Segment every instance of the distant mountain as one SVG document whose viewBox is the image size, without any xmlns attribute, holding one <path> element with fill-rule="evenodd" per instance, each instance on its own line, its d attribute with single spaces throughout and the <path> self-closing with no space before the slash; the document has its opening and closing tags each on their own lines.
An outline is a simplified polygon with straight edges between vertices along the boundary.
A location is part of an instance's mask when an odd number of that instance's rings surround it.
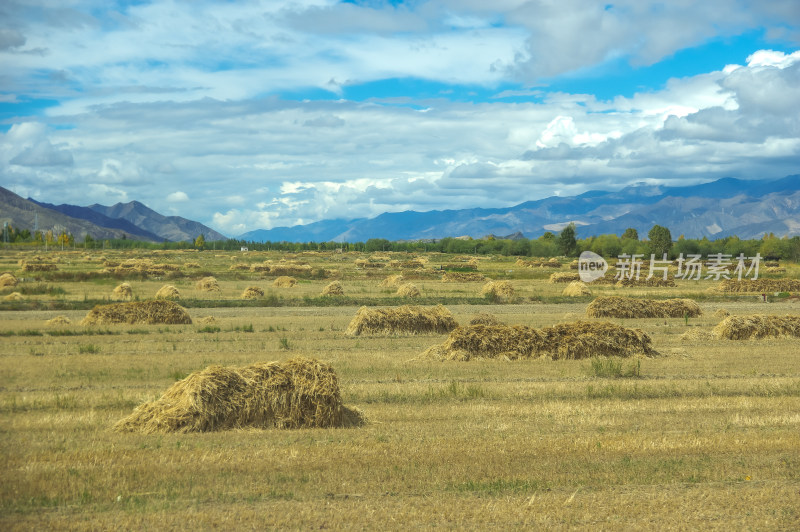
<svg viewBox="0 0 800 532">
<path fill-rule="evenodd" d="M 107 217 L 125 220 L 140 228 L 168 241 L 194 241 L 201 233 L 207 241 L 220 240 L 227 240 L 224 235 L 200 223 L 176 216 L 164 216 L 137 201 L 133 201 L 126 203 L 118 203 L 110 207 L 97 204 L 90 205 L 88 209 Z"/>
<path fill-rule="evenodd" d="M 29 197 L 28 200 L 46 208 L 54 210 L 71 217 L 85 220 L 93 223 L 98 226 L 108 228 L 119 229 L 131 236 L 138 236 L 146 240 L 157 242 L 165 241 L 165 239 L 151 232 L 144 230 L 125 219 L 119 218 L 111 218 L 89 208 L 66 204 L 54 205 L 37 201 Z"/>
<path fill-rule="evenodd" d="M 150 239 L 119 228 L 105 227 L 86 220 L 74 217 L 23 198 L 0 186 L 0 224 L 7 222 L 16 228 L 33 230 L 37 227 L 44 232 L 51 230 L 57 235 L 63 231 L 74 235 L 78 241 L 82 241 L 87 234 L 97 240 L 129 238 L 135 240 L 148 240 Z"/>
<path fill-rule="evenodd" d="M 526 202 L 507 208 L 447 210 L 442 211 L 385 213 L 371 219 L 333 220 L 298 226 L 252 231 L 238 237 L 250 241 L 365 241 L 371 238 L 384 238 L 390 240 L 415 240 L 462 236 L 481 238 L 488 235 L 508 235 L 521 233 L 530 238 L 536 238 L 546 231 L 559 231 L 570 222 L 575 222 L 580 238 L 607 233 L 620 234 L 630 226 L 645 236 L 655 223 L 669 228 L 674 237 L 682 234 L 689 238 L 717 238 L 734 234 L 742 238 L 758 238 L 768 231 L 780 235 L 800 235 L 800 174 L 772 181 L 744 180 L 728 178 L 692 186 L 675 187 L 641 184 L 626 187 L 618 191 L 590 191 L 577 196 L 548 198 Z"/>
</svg>

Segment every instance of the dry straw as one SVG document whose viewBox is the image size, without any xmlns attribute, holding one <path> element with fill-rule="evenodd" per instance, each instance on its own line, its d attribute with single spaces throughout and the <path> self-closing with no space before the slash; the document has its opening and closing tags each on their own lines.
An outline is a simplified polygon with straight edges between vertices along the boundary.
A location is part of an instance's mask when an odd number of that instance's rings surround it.
<svg viewBox="0 0 800 532">
<path fill-rule="evenodd" d="M 322 291 L 322 295 L 327 295 L 331 296 L 344 295 L 344 290 L 341 283 L 338 281 L 333 281 L 325 286 Z"/>
<path fill-rule="evenodd" d="M 715 337 L 732 340 L 791 337 L 800 337 L 800 316 L 750 315 L 744 316 L 728 316 L 713 329 L 712 333 Z"/>
<path fill-rule="evenodd" d="M 113 290 L 112 294 L 115 299 L 120 300 L 127 300 L 131 298 L 133 294 L 131 285 L 127 283 L 122 283 Z"/>
<path fill-rule="evenodd" d="M 578 359 L 600 356 L 630 357 L 635 356 L 654 356 L 659 354 L 652 349 L 650 336 L 638 329 L 632 329 L 606 322 L 587 322 L 580 321 L 537 329 L 520 325 L 473 325 L 453 330 L 445 342 L 427 349 L 421 356 L 425 358 L 466 361 L 471 359 L 494 358 L 511 360 L 537 358 L 558 359 Z"/>
<path fill-rule="evenodd" d="M 196 320 L 198 324 L 203 325 L 213 325 L 217 323 L 217 319 L 212 316 L 206 316 L 200 318 Z"/>
<path fill-rule="evenodd" d="M 380 283 L 379 287 L 390 288 L 396 288 L 402 285 L 404 281 L 403 275 L 397 274 L 395 275 L 391 275 L 383 279 Z"/>
<path fill-rule="evenodd" d="M 195 286 L 197 290 L 202 291 L 210 292 L 212 291 L 216 292 L 220 291 L 219 285 L 215 277 L 209 276 L 198 280 Z"/>
<path fill-rule="evenodd" d="M 364 422 L 361 413 L 343 406 L 336 374 L 330 365 L 309 358 L 297 357 L 283 362 L 258 363 L 241 367 L 210 366 L 175 383 L 157 400 L 139 405 L 132 414 L 113 425 L 116 431 L 149 433 L 166 432 L 200 432 L 247 428 L 279 428 L 283 429 L 306 428 L 323 428 L 357 426 Z"/>
<path fill-rule="evenodd" d="M 572 272 L 556 272 L 551 274 L 549 278 L 549 283 L 568 283 L 580 280 L 580 274 Z"/>
<path fill-rule="evenodd" d="M 373 308 L 361 307 L 349 324 L 345 332 L 347 336 L 368 335 L 384 335 L 446 333 L 456 328 L 458 324 L 448 309 L 441 305 L 433 307 L 425 307 L 409 305 L 404 305 L 399 307 L 387 308 Z"/>
<path fill-rule="evenodd" d="M 241 299 L 256 299 L 260 298 L 264 296 L 264 290 L 257 286 L 250 286 L 245 289 L 241 295 Z"/>
<path fill-rule="evenodd" d="M 509 281 L 490 281 L 483 286 L 481 292 L 482 295 L 503 300 L 513 299 L 515 291 L 512 285 Z"/>
<path fill-rule="evenodd" d="M 72 323 L 72 322 L 69 318 L 65 316 L 60 315 L 46 321 L 46 324 L 50 326 L 59 326 L 68 325 Z"/>
<path fill-rule="evenodd" d="M 730 316 L 730 312 L 725 309 L 721 308 L 714 312 L 713 316 L 719 318 L 725 318 L 729 316 Z"/>
<path fill-rule="evenodd" d="M 155 297 L 156 299 L 171 300 L 177 300 L 181 298 L 180 292 L 175 286 L 171 285 L 164 285 L 156 292 Z"/>
<path fill-rule="evenodd" d="M 800 280 L 794 279 L 745 279 L 741 280 L 735 279 L 729 279 L 721 282 L 716 288 L 716 290 L 726 292 L 739 292 L 762 293 L 785 292 L 800 292 Z"/>
<path fill-rule="evenodd" d="M 12 293 L 5 295 L 3 299 L 6 301 L 20 301 L 24 299 L 22 295 L 18 292 L 12 292 Z"/>
<path fill-rule="evenodd" d="M 586 284 L 579 280 L 571 282 L 566 286 L 562 292 L 562 296 L 572 297 L 591 296 L 592 292 L 591 291 Z"/>
<path fill-rule="evenodd" d="M 442 282 L 481 282 L 486 281 L 486 278 L 483 274 L 475 272 L 445 272 L 442 276 Z"/>
<path fill-rule="evenodd" d="M 673 278 L 664 279 L 663 277 L 652 277 L 650 278 L 622 278 L 616 282 L 616 286 L 625 287 L 675 287 L 677 286 Z"/>
<path fill-rule="evenodd" d="M 419 297 L 421 294 L 420 290 L 412 283 L 404 283 L 398 287 L 396 295 L 403 297 L 414 298 Z"/>
<path fill-rule="evenodd" d="M 690 299 L 674 299 L 660 300 L 638 299 L 615 296 L 605 296 L 597 298 L 588 305 L 586 312 L 588 317 L 603 318 L 607 317 L 622 318 L 660 318 L 697 317 L 701 315 L 702 311 L 697 303 Z"/>
<path fill-rule="evenodd" d="M 505 325 L 502 321 L 493 314 L 485 313 L 476 313 L 470 320 L 469 325 Z"/>
<path fill-rule="evenodd" d="M 152 301 L 118 303 L 96 306 L 81 320 L 81 325 L 132 324 L 191 324 L 192 320 L 184 308 L 171 301 L 163 300 L 150 300 Z"/>
<path fill-rule="evenodd" d="M 15 287 L 18 282 L 17 278 L 12 274 L 8 273 L 0 274 L 0 289 L 10 287 Z"/>
<path fill-rule="evenodd" d="M 293 287 L 297 284 L 297 280 L 293 277 L 287 276 L 278 276 L 273 282 L 273 287 L 285 288 L 289 288 Z"/>
</svg>

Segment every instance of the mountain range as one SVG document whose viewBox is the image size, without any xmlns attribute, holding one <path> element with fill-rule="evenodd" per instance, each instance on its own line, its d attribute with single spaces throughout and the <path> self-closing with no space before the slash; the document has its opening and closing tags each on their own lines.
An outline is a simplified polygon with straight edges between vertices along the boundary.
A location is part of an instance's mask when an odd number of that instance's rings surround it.
<svg viewBox="0 0 800 532">
<path fill-rule="evenodd" d="M 621 234 L 630 226 L 643 236 L 656 224 L 669 228 L 673 236 L 683 235 L 688 238 L 717 238 L 732 235 L 745 239 L 760 238 L 765 233 L 773 233 L 778 236 L 800 235 L 800 175 L 792 175 L 778 180 L 747 180 L 724 178 L 712 182 L 683 187 L 643 184 L 632 185 L 617 191 L 590 191 L 577 196 L 565 197 L 556 196 L 503 208 L 477 208 L 456 210 L 412 211 L 385 213 L 373 218 L 338 219 L 321 221 L 305 225 L 251 231 L 239 236 L 242 240 L 259 242 L 272 241 L 307 242 L 343 241 L 354 242 L 377 238 L 392 240 L 418 240 L 460 236 L 478 238 L 493 235 L 521 234 L 528 238 L 536 238 L 546 231 L 558 232 L 569 223 L 575 222 L 579 238 L 603 234 Z"/>
<path fill-rule="evenodd" d="M 80 242 L 87 234 L 97 240 L 128 238 L 129 239 L 155 242 L 170 241 L 193 241 L 202 233 L 206 240 L 226 240 L 225 236 L 203 224 L 177 216 L 164 216 L 139 202 L 118 203 L 110 207 L 97 204 L 86 207 L 65 204 L 55 205 L 36 201 L 30 198 L 25 199 L 0 186 L 0 223 L 9 222 L 12 226 L 33 231 L 36 227 L 44 231 L 51 230 L 55 233 L 67 232 L 73 234 Z"/>
</svg>

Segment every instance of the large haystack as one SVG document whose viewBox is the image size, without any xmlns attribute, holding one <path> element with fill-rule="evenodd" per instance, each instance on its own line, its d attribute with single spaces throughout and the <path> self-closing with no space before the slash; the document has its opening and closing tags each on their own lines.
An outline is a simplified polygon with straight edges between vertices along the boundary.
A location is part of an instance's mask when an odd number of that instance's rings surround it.
<svg viewBox="0 0 800 532">
<path fill-rule="evenodd" d="M 4 273 L 0 275 L 0 289 L 10 287 L 15 287 L 18 282 L 17 278 L 11 273 Z"/>
<path fill-rule="evenodd" d="M 242 299 L 258 299 L 264 296 L 264 290 L 257 286 L 251 286 L 246 288 L 243 292 L 241 296 Z"/>
<path fill-rule="evenodd" d="M 755 280 L 749 279 L 731 279 L 723 280 L 716 288 L 716 290 L 726 292 L 753 293 L 795 292 L 800 292 L 800 280 L 794 279 L 759 279 Z"/>
<path fill-rule="evenodd" d="M 620 357 L 653 356 L 659 354 L 652 349 L 650 336 L 638 329 L 632 329 L 605 322 L 585 322 L 579 321 L 539 329 L 518 325 L 511 326 L 497 325 L 474 325 L 453 330 L 446 341 L 423 352 L 422 357 L 443 360 L 458 360 L 465 361 L 478 358 L 499 358 L 511 360 L 532 358 L 565 359 L 578 359 L 596 356 L 616 356 Z"/>
<path fill-rule="evenodd" d="M 458 324 L 448 309 L 441 305 L 430 307 L 404 305 L 399 307 L 387 308 L 373 308 L 361 307 L 353 318 L 345 331 L 346 335 L 353 336 L 365 334 L 370 335 L 381 335 L 446 333 L 454 329 Z"/>
<path fill-rule="evenodd" d="M 575 272 L 556 272 L 551 274 L 549 278 L 549 283 L 569 283 L 580 280 L 580 274 Z"/>
<path fill-rule="evenodd" d="M 800 316 L 750 315 L 740 316 L 728 316 L 712 330 L 712 334 L 718 338 L 733 340 L 790 337 L 800 337 Z"/>
<path fill-rule="evenodd" d="M 402 275 L 398 274 L 394 275 L 390 275 L 382 280 L 379 285 L 380 287 L 389 288 L 396 288 L 404 283 L 404 279 Z"/>
<path fill-rule="evenodd" d="M 131 299 L 133 294 L 131 285 L 127 283 L 122 283 L 113 290 L 112 295 L 114 299 L 119 300 L 127 300 Z"/>
<path fill-rule="evenodd" d="M 211 366 L 203 370 L 195 372 L 174 384 L 157 400 L 140 405 L 129 416 L 114 424 L 115 431 L 148 433 L 165 432 L 198 432 L 245 428 L 320 428 L 356 426 L 364 421 L 358 412 L 347 409 L 342 404 L 337 376 L 331 366 L 313 359 L 298 357 L 282 362 L 259 363 L 242 367 Z"/>
<path fill-rule="evenodd" d="M 592 317 L 637 318 L 670 318 L 697 317 L 702 315 L 702 311 L 697 303 L 690 299 L 674 299 L 660 300 L 638 299 L 615 296 L 606 296 L 597 298 L 587 306 L 587 316 Z"/>
<path fill-rule="evenodd" d="M 398 287 L 396 295 L 403 297 L 414 298 L 419 297 L 421 294 L 420 290 L 412 283 L 404 283 Z"/>
<path fill-rule="evenodd" d="M 591 296 L 592 293 L 587 284 L 579 280 L 569 283 L 562 292 L 562 296 L 573 297 Z"/>
<path fill-rule="evenodd" d="M 149 301 L 116 303 L 105 305 L 96 305 L 81 322 L 81 325 L 134 324 L 192 324 L 191 318 L 185 309 L 172 301 L 164 300 L 153 300 Z"/>
<path fill-rule="evenodd" d="M 481 294 L 499 300 L 508 300 L 513 298 L 515 294 L 515 291 L 512 285 L 509 281 L 491 281 L 482 286 Z"/>
<path fill-rule="evenodd" d="M 344 290 L 342 284 L 338 281 L 333 281 L 325 286 L 322 291 L 322 295 L 335 296 L 340 295 L 344 295 Z"/>
<path fill-rule="evenodd" d="M 197 290 L 201 291 L 212 292 L 216 292 L 220 291 L 219 285 L 215 277 L 209 276 L 198 280 L 195 286 Z"/>
<path fill-rule="evenodd" d="M 175 286 L 171 285 L 164 285 L 156 292 L 155 297 L 156 299 L 169 300 L 177 300 L 181 298 L 180 292 Z"/>
<path fill-rule="evenodd" d="M 293 277 L 289 276 L 278 276 L 273 282 L 273 287 L 284 288 L 289 288 L 293 287 L 297 284 L 297 280 Z"/>
</svg>

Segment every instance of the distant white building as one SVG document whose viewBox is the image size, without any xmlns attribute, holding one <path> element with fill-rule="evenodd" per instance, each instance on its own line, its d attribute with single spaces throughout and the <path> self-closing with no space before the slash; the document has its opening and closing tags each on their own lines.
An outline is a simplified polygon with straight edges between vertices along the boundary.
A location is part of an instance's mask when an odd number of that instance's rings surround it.
<svg viewBox="0 0 800 532">
<path fill-rule="evenodd" d="M 240 250 L 243 252 L 247 252 L 248 251 L 248 247 L 244 246 L 242 246 Z"/>
</svg>

